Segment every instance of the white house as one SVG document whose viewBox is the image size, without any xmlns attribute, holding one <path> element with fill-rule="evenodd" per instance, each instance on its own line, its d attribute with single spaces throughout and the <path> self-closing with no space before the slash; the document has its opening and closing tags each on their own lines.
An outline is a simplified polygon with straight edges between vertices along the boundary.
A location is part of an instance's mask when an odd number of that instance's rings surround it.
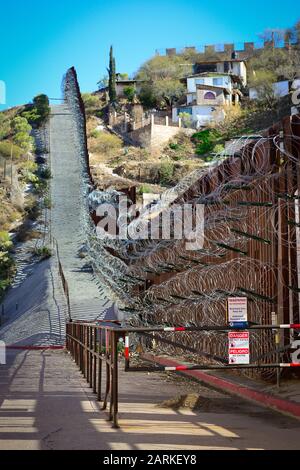
<svg viewBox="0 0 300 470">
<path fill-rule="evenodd" d="M 246 62 L 242 60 L 238 59 L 230 59 L 232 60 L 218 61 L 209 61 L 197 63 L 194 66 L 194 74 L 209 73 L 214 73 L 229 74 L 238 77 L 240 80 L 242 85 L 245 86 L 247 85 L 247 69 Z"/>
<path fill-rule="evenodd" d="M 227 73 L 201 73 L 186 78 L 187 85 L 186 99 L 181 103 L 180 102 L 173 108 L 172 115 L 173 122 L 178 122 L 181 114 L 184 113 L 190 114 L 193 122 L 198 127 L 204 126 L 213 120 L 224 120 L 226 113 L 226 106 L 230 106 L 238 104 L 242 95 L 240 91 L 236 88 L 236 81 L 234 77 Z"/>
</svg>

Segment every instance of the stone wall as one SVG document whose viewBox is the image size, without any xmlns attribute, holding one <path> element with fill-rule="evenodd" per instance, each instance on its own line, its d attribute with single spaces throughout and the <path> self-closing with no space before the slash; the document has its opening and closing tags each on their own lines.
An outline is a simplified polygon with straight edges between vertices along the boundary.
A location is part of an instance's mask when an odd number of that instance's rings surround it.
<svg viewBox="0 0 300 470">
<path fill-rule="evenodd" d="M 150 147 L 152 151 L 160 150 L 163 146 L 169 142 L 169 140 L 176 136 L 180 132 L 184 133 L 191 136 L 195 133 L 195 129 L 189 129 L 170 126 L 153 124 L 151 127 L 151 136 Z"/>
<path fill-rule="evenodd" d="M 290 42 L 282 40 L 274 41 L 264 41 L 260 39 L 255 42 L 246 42 L 235 44 L 234 43 L 213 45 L 205 45 L 188 47 L 178 48 L 171 48 L 156 50 L 157 55 L 175 56 L 182 54 L 198 54 L 198 60 L 201 61 L 201 57 L 205 61 L 209 56 L 213 57 L 217 55 L 222 60 L 229 60 L 233 52 L 237 52 L 240 59 L 248 59 L 254 55 L 257 51 L 265 49 L 280 49 L 284 48 L 288 50 L 298 45 L 296 40 Z"/>
<path fill-rule="evenodd" d="M 132 141 L 136 143 L 136 145 L 144 147 L 149 149 L 154 152 L 158 151 L 168 143 L 170 139 L 176 136 L 179 132 L 183 132 L 187 135 L 192 135 L 196 131 L 193 129 L 188 129 L 177 126 L 171 126 L 159 124 L 152 123 L 151 124 L 137 130 L 128 133 L 128 135 Z"/>
</svg>

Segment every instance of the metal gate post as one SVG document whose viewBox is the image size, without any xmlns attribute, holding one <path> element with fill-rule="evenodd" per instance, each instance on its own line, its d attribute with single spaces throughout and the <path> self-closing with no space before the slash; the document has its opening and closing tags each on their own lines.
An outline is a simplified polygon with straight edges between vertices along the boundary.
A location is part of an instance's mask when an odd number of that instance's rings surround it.
<svg viewBox="0 0 300 470">
<path fill-rule="evenodd" d="M 117 332 L 113 330 L 112 339 L 112 388 L 111 407 L 111 411 L 113 411 L 112 419 L 113 423 L 113 428 L 119 429 L 118 420 L 118 342 L 119 336 Z"/>
</svg>

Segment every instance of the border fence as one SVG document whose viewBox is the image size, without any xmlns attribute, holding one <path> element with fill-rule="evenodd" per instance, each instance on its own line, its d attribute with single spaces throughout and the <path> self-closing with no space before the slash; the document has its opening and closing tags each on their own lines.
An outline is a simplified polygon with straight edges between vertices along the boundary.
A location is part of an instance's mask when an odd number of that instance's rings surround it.
<svg viewBox="0 0 300 470">
<path fill-rule="evenodd" d="M 165 325 L 181 325 L 182 327 L 223 324 L 226 317 L 226 300 L 230 297 L 247 297 L 249 304 L 249 322 L 270 326 L 273 313 L 278 314 L 278 321 L 284 324 L 300 324 L 300 207 L 299 203 L 300 173 L 300 115 L 287 117 L 258 136 L 242 138 L 220 155 L 216 162 L 206 171 L 200 170 L 186 177 L 175 187 L 165 192 L 158 204 L 158 214 L 162 203 L 172 200 L 174 205 L 201 204 L 205 206 L 205 237 L 203 249 L 193 252 L 186 250 L 185 240 L 137 240 L 131 243 L 120 240 L 98 240 L 88 214 L 84 216 L 94 270 L 109 294 L 113 294 L 122 306 L 126 322 L 133 327 Z M 199 352 L 221 363 L 226 359 L 226 342 L 224 336 L 209 330 L 201 337 L 193 331 L 188 334 L 184 332 L 180 340 L 175 342 L 165 338 L 160 343 L 163 352 L 175 355 L 179 349 L 199 359 Z M 252 341 L 252 357 L 265 358 L 268 363 L 274 364 L 279 350 L 285 360 L 295 336 L 285 329 L 279 347 L 275 348 L 272 330 L 254 330 Z M 75 70 L 70 68 L 64 82 L 65 98 L 73 108 L 80 136 L 80 152 L 84 169 L 88 163 L 84 111 Z M 82 191 L 86 196 L 93 185 L 87 167 Z M 266 376 L 274 372 L 272 367 Z"/>
</svg>

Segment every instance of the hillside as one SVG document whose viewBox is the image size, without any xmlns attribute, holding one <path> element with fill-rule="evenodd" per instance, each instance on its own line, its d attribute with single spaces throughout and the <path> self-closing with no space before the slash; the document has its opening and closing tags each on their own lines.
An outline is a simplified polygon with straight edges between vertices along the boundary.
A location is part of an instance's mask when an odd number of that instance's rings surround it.
<svg viewBox="0 0 300 470">
<path fill-rule="evenodd" d="M 44 129 L 44 122 L 48 119 L 49 109 L 49 103 L 47 98 L 42 95 L 33 99 L 33 104 L 16 107 L 0 113 L 0 299 L 4 292 L 14 279 L 16 258 L 15 251 L 17 244 L 39 239 L 42 235 L 43 229 L 43 213 L 50 204 L 48 193 L 48 182 L 50 175 L 44 156 L 47 151 L 47 139 Z M 28 253 L 28 260 L 37 253 Z M 28 245 L 28 250 L 32 249 Z"/>
</svg>

